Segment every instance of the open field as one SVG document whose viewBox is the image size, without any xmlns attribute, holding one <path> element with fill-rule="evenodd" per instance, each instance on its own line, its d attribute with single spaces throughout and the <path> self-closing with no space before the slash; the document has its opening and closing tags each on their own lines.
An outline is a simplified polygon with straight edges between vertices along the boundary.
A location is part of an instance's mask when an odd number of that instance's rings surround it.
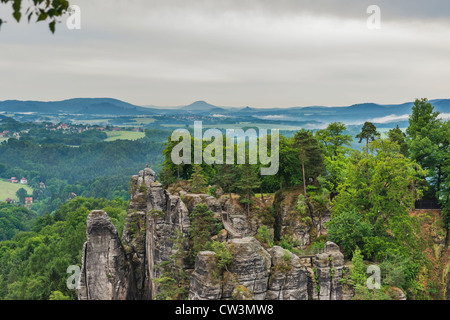
<svg viewBox="0 0 450 320">
<path fill-rule="evenodd" d="M 18 199 L 16 195 L 17 190 L 21 189 L 19 188 L 25 188 L 23 189 L 27 190 L 28 194 L 32 194 L 33 191 L 29 186 L 20 184 L 21 183 L 13 184 L 6 180 L 1 179 L 3 180 L 0 180 L 0 201 L 4 201 L 8 198 L 10 198 L 17 201 Z"/>
<path fill-rule="evenodd" d="M 144 132 L 124 131 L 106 131 L 108 138 L 104 140 L 106 141 L 125 140 L 135 140 L 143 138 L 146 134 Z"/>
<path fill-rule="evenodd" d="M 140 124 L 144 125 L 152 123 L 156 121 L 154 118 L 136 118 L 132 119 L 132 120 L 136 121 L 137 124 L 142 125 Z M 133 123 L 130 123 L 130 125 L 133 125 L 134 121 Z"/>
</svg>

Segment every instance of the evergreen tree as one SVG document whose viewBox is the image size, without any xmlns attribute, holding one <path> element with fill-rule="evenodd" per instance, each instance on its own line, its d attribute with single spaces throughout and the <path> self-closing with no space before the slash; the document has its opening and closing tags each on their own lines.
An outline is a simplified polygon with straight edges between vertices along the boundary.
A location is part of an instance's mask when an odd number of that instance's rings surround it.
<svg viewBox="0 0 450 320">
<path fill-rule="evenodd" d="M 235 187 L 237 192 L 240 196 L 240 202 L 244 204 L 247 210 L 247 214 L 251 213 L 250 212 L 250 208 L 254 201 L 252 198 L 255 195 L 254 190 L 260 187 L 261 183 L 258 175 L 255 170 L 254 166 L 249 164 L 238 165 L 239 179 L 235 183 Z"/>
<path fill-rule="evenodd" d="M 320 174 L 323 173 L 325 168 L 324 163 L 324 156 L 323 151 L 320 146 L 317 139 L 314 136 L 311 131 L 301 130 L 294 135 L 294 146 L 299 149 L 299 160 L 301 161 L 302 173 L 302 177 L 305 199 L 307 195 L 306 192 L 307 178 L 315 181 Z"/>
<path fill-rule="evenodd" d="M 407 129 L 409 150 L 412 159 L 418 162 L 424 169 L 428 169 L 430 179 L 433 189 L 431 193 L 433 197 L 440 198 L 442 194 L 449 191 L 444 190 L 448 187 L 445 183 L 448 175 L 447 171 L 448 161 L 450 157 L 450 134 L 449 121 L 445 122 L 439 119 L 439 112 L 435 112 L 433 106 L 429 103 L 427 99 L 419 99 L 415 101 L 409 121 L 409 126 Z"/>
<path fill-rule="evenodd" d="M 185 272 L 184 265 L 184 260 L 186 257 L 186 253 L 185 249 L 187 245 L 183 234 L 180 227 L 175 233 L 175 238 L 170 240 L 174 243 L 171 251 L 175 252 L 170 256 L 170 261 L 166 261 L 157 267 L 164 269 L 163 270 L 161 276 L 159 278 L 153 279 L 160 287 L 160 292 L 155 296 L 156 300 L 187 300 L 189 288 L 189 275 Z"/>
<path fill-rule="evenodd" d="M 365 122 L 360 133 L 355 137 L 359 139 L 359 143 L 360 143 L 364 140 L 366 140 L 366 147 L 368 147 L 370 141 L 374 141 L 380 134 L 377 132 L 376 127 L 373 123 L 369 122 Z"/>
<path fill-rule="evenodd" d="M 202 203 L 195 206 L 190 216 L 191 221 L 190 232 L 190 252 L 189 257 L 192 263 L 194 262 L 198 252 L 202 251 L 204 247 L 217 230 L 217 223 L 213 212 L 204 204 Z"/>
<path fill-rule="evenodd" d="M 203 174 L 203 168 L 199 165 L 194 165 L 193 168 L 193 172 L 189 181 L 190 183 L 191 191 L 195 193 L 202 193 L 206 192 L 207 181 Z"/>
<path fill-rule="evenodd" d="M 409 157 L 409 153 L 408 146 L 406 142 L 406 134 L 400 129 L 398 125 L 397 124 L 396 128 L 389 130 L 388 135 L 389 140 L 396 143 L 400 146 L 400 151 L 405 157 Z"/>
<path fill-rule="evenodd" d="M 376 137 L 380 136 L 381 135 L 377 132 L 376 127 L 373 123 L 369 122 L 365 122 L 363 126 L 361 132 L 355 137 L 360 139 L 359 142 L 360 143 L 364 140 L 366 140 L 366 154 L 368 158 L 369 150 L 369 145 L 370 141 L 375 141 Z M 368 167 L 366 172 L 367 178 L 367 183 L 370 184 L 370 172 Z"/>
</svg>

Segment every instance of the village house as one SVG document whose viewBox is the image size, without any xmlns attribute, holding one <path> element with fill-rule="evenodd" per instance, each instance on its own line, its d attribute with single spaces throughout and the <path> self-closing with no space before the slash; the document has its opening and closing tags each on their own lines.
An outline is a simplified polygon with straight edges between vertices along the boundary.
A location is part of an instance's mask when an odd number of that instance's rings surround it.
<svg viewBox="0 0 450 320">
<path fill-rule="evenodd" d="M 28 182 L 28 180 L 24 177 L 22 177 L 22 179 L 20 181 L 21 184 L 27 184 Z"/>
<path fill-rule="evenodd" d="M 32 204 L 33 204 L 33 198 L 31 197 L 26 197 L 25 200 L 25 205 L 29 205 L 28 206 Z"/>
<path fill-rule="evenodd" d="M 10 181 L 12 183 L 18 183 L 18 179 L 17 181 L 16 177 L 12 177 L 9 179 L 7 180 Z"/>
<path fill-rule="evenodd" d="M 66 130 L 68 129 L 68 125 L 63 123 L 61 124 L 56 128 L 59 130 Z"/>
</svg>

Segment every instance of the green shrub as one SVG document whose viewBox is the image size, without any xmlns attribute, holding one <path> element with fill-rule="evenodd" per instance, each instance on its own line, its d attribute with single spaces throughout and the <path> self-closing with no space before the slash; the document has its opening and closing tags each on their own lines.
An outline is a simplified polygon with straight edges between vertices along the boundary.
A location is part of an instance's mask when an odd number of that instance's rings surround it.
<svg viewBox="0 0 450 320">
<path fill-rule="evenodd" d="M 282 257 L 283 261 L 288 262 L 291 260 L 291 255 L 289 251 L 287 250 L 286 249 L 283 253 Z"/>
<path fill-rule="evenodd" d="M 295 209 L 302 215 L 304 215 L 307 211 L 307 207 L 304 195 L 300 194 L 298 197 Z"/>
<path fill-rule="evenodd" d="M 311 249 L 314 253 L 318 253 L 322 251 L 324 249 L 325 245 L 325 240 L 319 239 L 321 240 L 317 240 L 317 238 L 311 245 Z"/>
<path fill-rule="evenodd" d="M 207 250 L 212 251 L 216 253 L 217 266 L 221 272 L 227 268 L 232 262 L 233 261 L 233 257 L 228 249 L 224 243 L 221 243 L 217 241 L 212 241 L 214 242 L 208 242 L 205 246 L 205 250 Z"/>
<path fill-rule="evenodd" d="M 350 271 L 350 276 L 354 285 L 357 285 L 366 286 L 367 279 L 366 272 L 366 268 L 364 264 L 363 257 L 359 248 L 357 247 L 353 253 L 352 262 L 353 265 Z"/>
<path fill-rule="evenodd" d="M 292 236 L 293 235 L 284 235 L 280 240 L 279 245 L 284 249 L 288 250 L 292 252 L 295 249 L 293 248 L 300 245 L 300 244 L 298 240 L 294 240 Z"/>
<path fill-rule="evenodd" d="M 273 245 L 272 237 L 271 236 L 268 228 L 266 227 L 268 226 L 261 226 L 258 230 L 257 232 L 256 239 L 263 243 L 268 245 L 268 247 L 272 247 Z"/>
<path fill-rule="evenodd" d="M 373 234 L 373 229 L 371 225 L 363 221 L 358 213 L 354 210 L 348 210 L 350 211 L 345 211 L 331 219 L 327 224 L 328 232 L 327 234 L 328 240 L 336 243 L 343 249 L 346 256 L 351 257 L 352 253 L 357 247 L 364 248 L 367 241 Z M 367 256 L 370 254 L 365 252 Z"/>
</svg>

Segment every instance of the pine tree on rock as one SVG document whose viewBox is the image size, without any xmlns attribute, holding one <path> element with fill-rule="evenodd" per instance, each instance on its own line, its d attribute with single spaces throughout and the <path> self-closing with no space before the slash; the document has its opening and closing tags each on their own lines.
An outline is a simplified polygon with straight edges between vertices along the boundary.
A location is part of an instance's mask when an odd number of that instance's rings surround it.
<svg viewBox="0 0 450 320">
<path fill-rule="evenodd" d="M 191 188 L 191 192 L 198 193 L 205 193 L 206 191 L 207 182 L 206 179 L 203 174 L 203 168 L 199 165 L 194 165 L 193 168 L 193 172 L 191 176 L 191 179 L 189 180 Z"/>
<path fill-rule="evenodd" d="M 302 177 L 304 193 L 305 198 L 307 197 L 306 190 L 306 182 L 307 178 L 314 180 L 324 171 L 324 156 L 323 151 L 320 146 L 318 140 L 316 139 L 311 131 L 301 130 L 295 134 L 294 139 L 294 146 L 300 150 L 300 159 L 302 167 Z"/>
<path fill-rule="evenodd" d="M 255 195 L 254 190 L 260 187 L 261 182 L 255 169 L 252 164 L 244 164 L 238 166 L 239 178 L 235 183 L 235 187 L 240 197 L 240 202 L 245 205 L 248 215 L 250 212 L 250 208 L 254 201 L 252 198 Z"/>
</svg>

